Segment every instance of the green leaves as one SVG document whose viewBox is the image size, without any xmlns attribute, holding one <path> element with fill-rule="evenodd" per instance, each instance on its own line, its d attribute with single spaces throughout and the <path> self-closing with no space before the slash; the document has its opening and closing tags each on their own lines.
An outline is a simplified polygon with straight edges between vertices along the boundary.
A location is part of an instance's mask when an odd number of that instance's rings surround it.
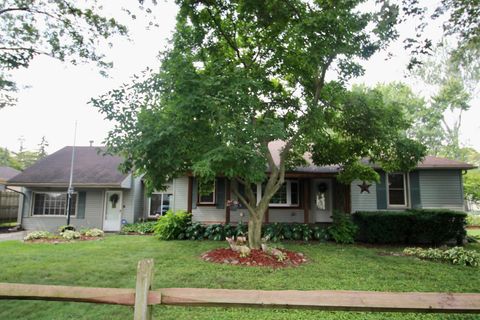
<svg viewBox="0 0 480 320">
<path fill-rule="evenodd" d="M 305 164 L 304 154 L 310 152 L 316 165 L 338 164 L 343 168 L 342 179 L 349 180 L 360 177 L 366 180 L 377 180 L 377 176 L 371 167 L 359 160 L 366 157 L 406 171 L 423 155 L 423 148 L 404 136 L 409 123 L 396 103 L 385 103 L 381 92 L 359 88 L 347 91 L 345 83 L 348 79 L 362 74 L 363 70 L 358 61 L 368 58 L 396 37 L 395 27 L 397 8 L 386 3 L 362 14 L 357 8 L 364 1 L 278 1 L 216 0 L 207 2 L 190 0 L 178 0 L 180 9 L 171 49 L 164 53 L 160 71 L 128 87 L 121 88 L 93 102 L 108 118 L 118 122 L 106 141 L 110 149 L 127 157 L 126 167 L 144 174 L 148 188 L 159 188 L 172 177 L 191 172 L 200 180 L 212 181 L 215 176 L 221 175 L 248 185 L 272 179 L 265 197 L 272 197 L 277 183 L 284 178 L 285 170 Z M 284 150 L 274 150 L 275 156 L 271 155 L 267 144 L 277 140 L 285 141 Z M 334 64 L 337 81 L 325 81 L 325 74 Z"/>
</svg>

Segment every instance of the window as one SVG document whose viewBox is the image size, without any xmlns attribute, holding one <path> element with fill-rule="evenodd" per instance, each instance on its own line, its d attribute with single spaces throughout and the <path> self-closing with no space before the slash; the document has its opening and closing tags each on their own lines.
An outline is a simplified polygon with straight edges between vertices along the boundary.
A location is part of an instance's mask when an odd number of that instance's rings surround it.
<svg viewBox="0 0 480 320">
<path fill-rule="evenodd" d="M 34 193 L 33 210 L 33 215 L 54 216 L 67 216 L 67 193 Z M 71 212 L 71 216 L 75 216 L 76 212 L 76 200 L 77 194 L 72 194 Z"/>
<path fill-rule="evenodd" d="M 150 206 L 149 215 L 151 216 L 160 215 L 164 215 L 171 207 L 173 203 L 173 194 L 167 193 L 155 193 L 151 195 L 150 200 Z"/>
<path fill-rule="evenodd" d="M 406 189 L 407 182 L 406 175 L 402 173 L 391 173 L 387 175 L 388 200 L 389 206 L 398 207 L 407 207 L 407 187 Z"/>
<path fill-rule="evenodd" d="M 279 189 L 270 201 L 270 206 L 275 206 L 279 207 L 286 206 L 284 207 L 291 206 L 299 206 L 299 186 L 298 181 L 287 180 Z"/>
<path fill-rule="evenodd" d="M 208 182 L 200 182 L 199 180 L 198 189 L 198 203 L 201 204 L 215 204 L 215 183 L 214 181 Z"/>
</svg>

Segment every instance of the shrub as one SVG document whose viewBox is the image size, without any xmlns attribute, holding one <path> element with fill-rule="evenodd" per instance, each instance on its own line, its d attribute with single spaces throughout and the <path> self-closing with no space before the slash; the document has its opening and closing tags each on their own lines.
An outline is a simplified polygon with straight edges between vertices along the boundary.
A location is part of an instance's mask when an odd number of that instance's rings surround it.
<svg viewBox="0 0 480 320">
<path fill-rule="evenodd" d="M 104 231 L 97 228 L 91 228 L 93 229 L 88 229 L 84 231 L 84 235 L 90 237 L 103 237 L 104 235 Z"/>
<path fill-rule="evenodd" d="M 283 235 L 284 228 L 284 224 L 278 223 L 273 223 L 271 224 L 267 224 L 263 226 L 262 231 L 262 237 L 272 242 L 278 242 L 284 239 L 284 233 Z"/>
<path fill-rule="evenodd" d="M 350 244 L 354 242 L 355 236 L 357 232 L 357 226 L 353 222 L 350 215 L 336 211 L 332 214 L 333 221 L 332 225 L 328 227 L 328 234 L 335 242 L 345 244 Z"/>
<path fill-rule="evenodd" d="M 416 248 L 405 248 L 403 252 L 404 254 L 410 256 L 414 256 L 423 259 L 448 262 L 452 264 L 465 266 L 469 266 L 476 267 L 480 266 L 480 255 L 478 252 L 471 250 L 466 250 L 461 247 L 454 247 L 446 250 L 429 248 L 430 249 Z"/>
<path fill-rule="evenodd" d="M 213 224 L 206 226 L 204 236 L 205 238 L 210 240 L 221 241 L 225 240 L 225 229 L 224 225 L 220 224 Z"/>
<path fill-rule="evenodd" d="M 330 237 L 329 238 L 329 234 L 327 228 L 320 226 L 316 225 L 312 227 L 312 236 L 314 240 L 323 241 L 328 241 Z"/>
<path fill-rule="evenodd" d="M 180 211 L 176 212 L 168 211 L 166 214 L 159 218 L 155 225 L 154 229 L 154 233 L 159 239 L 163 240 L 184 239 L 185 237 L 185 231 L 187 227 L 191 221 L 191 214 L 184 211 Z"/>
<path fill-rule="evenodd" d="M 55 236 L 51 233 L 46 231 L 33 231 L 35 232 L 28 233 L 27 236 L 24 237 L 24 240 L 29 241 L 27 240 L 42 239 L 47 239 L 52 238 Z"/>
<path fill-rule="evenodd" d="M 185 239 L 190 240 L 202 240 L 204 236 L 205 230 L 205 228 L 201 223 L 195 222 L 188 224 L 184 233 L 185 237 Z"/>
<path fill-rule="evenodd" d="M 126 224 L 122 227 L 121 232 L 126 233 L 130 233 L 149 234 L 154 233 L 154 229 L 157 222 L 158 221 L 146 221 L 144 222 L 138 222 L 131 224 Z"/>
<path fill-rule="evenodd" d="M 354 214 L 354 221 L 359 229 L 357 236 L 357 240 L 364 242 L 375 243 L 408 243 L 412 244 L 421 243 L 426 243 L 438 245 L 454 239 L 460 244 L 465 236 L 464 228 L 466 213 L 442 209 L 443 210 L 418 210 L 394 211 L 358 212 Z"/>
<path fill-rule="evenodd" d="M 62 231 L 60 234 L 60 236 L 65 239 L 68 240 L 72 240 L 80 238 L 81 236 L 80 232 L 75 231 L 66 229 L 63 233 Z"/>
<path fill-rule="evenodd" d="M 469 226 L 480 226 L 480 215 L 468 214 L 466 220 L 466 224 Z"/>
</svg>

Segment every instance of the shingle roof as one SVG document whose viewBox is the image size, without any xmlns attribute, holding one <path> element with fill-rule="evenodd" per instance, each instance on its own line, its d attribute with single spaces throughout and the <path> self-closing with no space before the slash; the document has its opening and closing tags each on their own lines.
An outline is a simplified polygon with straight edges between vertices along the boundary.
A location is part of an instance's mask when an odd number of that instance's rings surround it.
<svg viewBox="0 0 480 320">
<path fill-rule="evenodd" d="M 20 171 L 13 168 L 4 166 L 0 166 L 0 182 L 4 182 L 14 177 L 20 173 Z"/>
<path fill-rule="evenodd" d="M 454 169 L 467 170 L 476 168 L 476 166 L 460 161 L 453 160 L 434 156 L 427 156 L 415 167 L 418 169 Z M 309 165 L 295 168 L 294 172 L 315 173 L 338 173 L 341 167 L 337 165 L 323 166 L 317 166 L 312 163 L 311 157 L 308 153 L 303 156 Z M 270 142 L 269 147 L 275 162 L 278 165 L 280 161 L 280 152 L 285 144 L 283 141 L 276 141 Z M 380 166 L 373 164 L 373 167 L 380 169 Z M 368 163 L 368 159 L 363 161 Z"/>
<path fill-rule="evenodd" d="M 128 174 L 121 173 L 118 169 L 123 160 L 120 156 L 102 155 L 103 147 L 75 147 L 75 156 L 73 174 L 73 186 L 116 186 L 120 187 L 122 182 L 125 180 Z M 30 167 L 8 181 L 9 185 L 29 186 L 40 185 L 63 186 L 68 186 L 70 173 L 70 166 L 73 147 L 67 146 L 52 154 L 40 160 Z"/>
</svg>

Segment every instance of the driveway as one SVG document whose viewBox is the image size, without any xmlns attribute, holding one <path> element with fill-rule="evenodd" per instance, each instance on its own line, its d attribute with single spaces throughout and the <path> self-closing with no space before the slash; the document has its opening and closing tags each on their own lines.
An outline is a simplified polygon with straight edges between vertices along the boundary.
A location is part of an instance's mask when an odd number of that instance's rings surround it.
<svg viewBox="0 0 480 320">
<path fill-rule="evenodd" d="M 1 241 L 14 240 L 23 240 L 27 233 L 26 231 L 20 231 L 16 232 L 6 233 L 1 233 L 0 236 L 0 243 Z"/>
</svg>

